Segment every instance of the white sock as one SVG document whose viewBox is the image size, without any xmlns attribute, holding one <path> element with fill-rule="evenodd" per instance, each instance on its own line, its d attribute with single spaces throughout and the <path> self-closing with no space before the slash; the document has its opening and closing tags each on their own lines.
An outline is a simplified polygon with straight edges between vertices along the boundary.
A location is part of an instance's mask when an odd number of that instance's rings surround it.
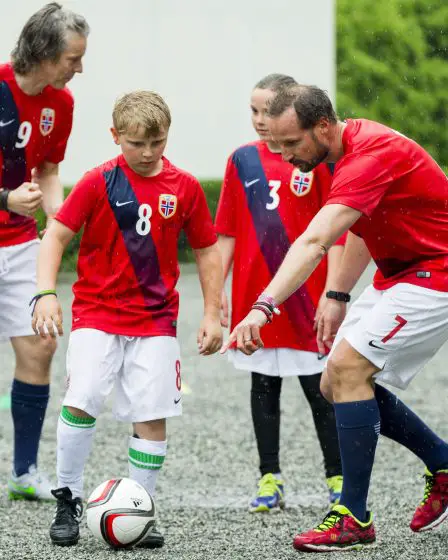
<svg viewBox="0 0 448 560">
<path fill-rule="evenodd" d="M 165 458 L 167 445 L 167 441 L 153 441 L 132 437 L 129 438 L 129 452 L 128 456 L 129 470 L 129 477 L 143 486 L 154 499 L 155 495 L 156 480 Z"/>
<path fill-rule="evenodd" d="M 84 467 L 91 450 L 95 428 L 96 420 L 92 418 L 79 418 L 74 416 L 68 411 L 66 407 L 63 407 L 58 421 L 57 436 L 57 466 L 58 488 L 67 487 L 71 490 L 73 497 L 83 497 L 83 475 Z"/>
</svg>

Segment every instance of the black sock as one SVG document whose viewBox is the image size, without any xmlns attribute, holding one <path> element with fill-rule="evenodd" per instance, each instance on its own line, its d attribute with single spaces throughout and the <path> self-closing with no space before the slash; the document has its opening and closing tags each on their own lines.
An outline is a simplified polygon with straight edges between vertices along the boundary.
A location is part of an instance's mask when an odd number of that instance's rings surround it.
<svg viewBox="0 0 448 560">
<path fill-rule="evenodd" d="M 323 396 L 320 391 L 320 387 L 321 373 L 307 376 L 299 376 L 299 380 L 312 412 L 314 422 L 317 434 L 324 458 L 324 467 L 327 478 L 338 475 L 342 475 L 342 470 L 338 436 L 333 405 L 328 402 Z"/>
<path fill-rule="evenodd" d="M 11 410 L 14 427 L 14 470 L 16 475 L 19 476 L 27 472 L 32 464 L 37 467 L 37 458 L 39 443 L 49 397 L 49 385 L 36 385 L 30 384 L 14 379 L 13 381 L 11 395 Z"/>
<path fill-rule="evenodd" d="M 262 476 L 268 473 L 280 473 L 279 458 L 280 407 L 280 395 L 282 382 L 282 378 L 252 372 L 251 403 L 251 410 L 254 429 L 260 460 L 260 471 Z"/>
<path fill-rule="evenodd" d="M 380 385 L 375 385 L 375 396 L 377 401 L 381 419 L 381 434 L 404 446 L 411 451 L 424 462 L 432 474 L 440 469 L 446 469 L 448 465 L 448 444 L 440 438 L 413 412 L 395 395 Z"/>
</svg>

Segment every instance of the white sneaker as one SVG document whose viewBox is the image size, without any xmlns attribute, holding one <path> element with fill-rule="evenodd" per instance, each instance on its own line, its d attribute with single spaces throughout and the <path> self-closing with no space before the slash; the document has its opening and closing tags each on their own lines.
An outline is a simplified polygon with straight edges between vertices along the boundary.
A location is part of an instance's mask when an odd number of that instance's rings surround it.
<svg viewBox="0 0 448 560">
<path fill-rule="evenodd" d="M 44 472 L 39 472 L 34 465 L 30 465 L 29 472 L 17 477 L 13 471 L 8 483 L 9 498 L 13 500 L 23 499 L 28 500 L 55 500 L 55 497 L 51 493 L 51 489 L 57 486 L 50 482 L 47 476 Z"/>
</svg>

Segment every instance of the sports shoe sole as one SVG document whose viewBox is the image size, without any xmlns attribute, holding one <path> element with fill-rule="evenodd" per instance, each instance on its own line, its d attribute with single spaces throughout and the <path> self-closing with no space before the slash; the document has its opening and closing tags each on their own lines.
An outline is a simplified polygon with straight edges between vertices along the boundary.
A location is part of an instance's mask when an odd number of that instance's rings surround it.
<svg viewBox="0 0 448 560">
<path fill-rule="evenodd" d="M 355 543 L 351 545 L 314 545 L 310 544 L 302 545 L 298 548 L 294 543 L 293 546 L 297 551 L 306 552 L 319 552 L 323 553 L 328 552 L 341 552 L 366 549 L 371 549 L 376 547 L 376 540 L 371 542 L 361 543 Z"/>
<path fill-rule="evenodd" d="M 53 502 L 55 501 L 53 497 L 43 498 L 36 495 L 30 494 L 21 494 L 14 491 L 9 490 L 8 493 L 8 498 L 11 500 L 19 500 L 34 501 Z"/>
<path fill-rule="evenodd" d="M 419 529 L 410 529 L 416 532 L 422 532 L 431 530 L 435 528 L 441 524 L 444 520 L 448 518 L 448 505 L 446 509 L 436 520 L 435 520 L 431 523 Z"/>
<path fill-rule="evenodd" d="M 270 508 L 268 506 L 264 505 L 257 506 L 256 508 L 249 508 L 249 513 L 253 513 L 276 514 L 280 513 L 284 510 L 285 506 L 285 505 L 284 501 L 277 506 Z"/>
<path fill-rule="evenodd" d="M 56 539 L 50 536 L 51 540 L 53 544 L 58 546 L 65 547 L 73 546 L 77 544 L 79 540 L 79 535 L 77 538 L 73 539 Z"/>
</svg>

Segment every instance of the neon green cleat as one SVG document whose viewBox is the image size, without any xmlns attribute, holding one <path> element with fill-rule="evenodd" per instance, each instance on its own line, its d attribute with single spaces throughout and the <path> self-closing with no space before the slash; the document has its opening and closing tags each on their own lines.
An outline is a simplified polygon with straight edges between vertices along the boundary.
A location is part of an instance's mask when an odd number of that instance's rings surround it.
<svg viewBox="0 0 448 560">
<path fill-rule="evenodd" d="M 330 477 L 326 479 L 327 486 L 329 491 L 329 499 L 330 505 L 335 505 L 339 504 L 340 499 L 342 491 L 343 481 L 343 477 L 340 475 L 335 475 L 337 476 Z"/>
<path fill-rule="evenodd" d="M 51 494 L 52 484 L 44 473 L 38 472 L 35 466 L 31 466 L 29 472 L 17 477 L 13 472 L 8 482 L 8 495 L 11 500 L 55 500 L 54 496 Z"/>
<path fill-rule="evenodd" d="M 249 507 L 249 512 L 253 513 L 260 512 L 266 512 L 279 511 L 285 507 L 284 494 L 284 483 L 282 480 L 278 479 L 271 473 L 267 473 L 258 481 L 258 490 L 257 495 L 251 503 Z"/>
</svg>

